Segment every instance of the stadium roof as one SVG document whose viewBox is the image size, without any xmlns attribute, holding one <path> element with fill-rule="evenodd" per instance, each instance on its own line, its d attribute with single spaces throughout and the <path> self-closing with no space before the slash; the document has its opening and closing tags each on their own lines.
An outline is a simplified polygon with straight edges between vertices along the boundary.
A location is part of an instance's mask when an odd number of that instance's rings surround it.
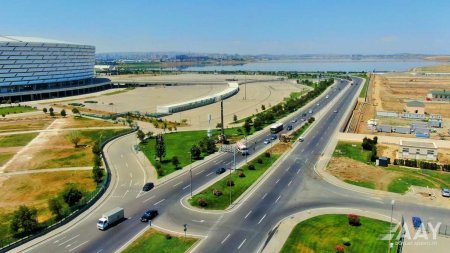
<svg viewBox="0 0 450 253">
<path fill-rule="evenodd" d="M 0 42 L 17 42 L 44 43 L 50 43 L 67 44 L 71 44 L 82 45 L 79 43 L 77 43 L 62 41 L 50 39 L 41 38 L 37 37 L 15 36 L 6 36 L 0 35 Z"/>
</svg>

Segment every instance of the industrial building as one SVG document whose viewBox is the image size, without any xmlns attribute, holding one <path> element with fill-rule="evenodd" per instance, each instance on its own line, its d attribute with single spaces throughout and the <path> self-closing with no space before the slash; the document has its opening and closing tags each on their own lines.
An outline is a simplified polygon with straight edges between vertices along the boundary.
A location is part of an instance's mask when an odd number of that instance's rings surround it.
<svg viewBox="0 0 450 253">
<path fill-rule="evenodd" d="M 427 94 L 427 100 L 445 101 L 450 101 L 450 91 L 448 90 L 432 90 L 431 92 Z"/>
<path fill-rule="evenodd" d="M 400 142 L 398 154 L 398 158 L 403 159 L 429 160 L 435 161 L 437 160 L 438 152 L 436 144 L 433 142 L 422 142 L 408 141 L 400 140 Z"/>
<path fill-rule="evenodd" d="M 102 90 L 110 87 L 111 83 L 109 79 L 103 78 L 94 78 L 95 50 L 94 46 L 85 45 L 33 37 L 5 36 L 0 36 L 0 101 L 8 100 L 12 102 L 16 102 L 51 98 L 76 95 Z"/>
</svg>

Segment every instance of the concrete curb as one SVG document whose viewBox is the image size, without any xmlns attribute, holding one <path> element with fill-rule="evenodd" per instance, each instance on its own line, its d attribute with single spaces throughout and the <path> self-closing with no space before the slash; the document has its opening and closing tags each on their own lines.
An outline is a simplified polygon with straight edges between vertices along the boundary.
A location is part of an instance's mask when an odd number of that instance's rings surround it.
<svg viewBox="0 0 450 253">
<path fill-rule="evenodd" d="M 312 209 L 294 214 L 287 217 L 280 221 L 273 229 L 273 235 L 271 239 L 267 245 L 262 249 L 257 252 L 266 253 L 276 253 L 280 252 L 291 233 L 297 224 L 317 216 L 329 214 L 357 214 L 357 215 L 374 219 L 390 222 L 390 217 L 374 212 L 364 211 L 360 209 L 340 208 L 335 208 L 331 207 L 329 208 L 322 208 Z M 393 223 L 398 223 L 397 219 L 393 219 Z"/>
</svg>

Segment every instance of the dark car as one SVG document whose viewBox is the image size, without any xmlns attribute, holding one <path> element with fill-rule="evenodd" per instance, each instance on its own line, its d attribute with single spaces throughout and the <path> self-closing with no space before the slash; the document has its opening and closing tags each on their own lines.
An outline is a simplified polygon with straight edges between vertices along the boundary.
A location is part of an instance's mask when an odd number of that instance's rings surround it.
<svg viewBox="0 0 450 253">
<path fill-rule="evenodd" d="M 279 137 L 275 134 L 271 135 L 271 140 L 275 140 Z"/>
<path fill-rule="evenodd" d="M 288 125 L 287 128 L 288 131 L 292 130 L 293 126 L 292 128 L 292 125 Z"/>
<path fill-rule="evenodd" d="M 146 183 L 143 187 L 143 191 L 148 191 L 152 189 L 153 187 L 154 189 L 154 184 L 150 182 L 148 183 Z"/>
<path fill-rule="evenodd" d="M 140 222 L 148 222 L 148 221 L 153 219 L 154 218 L 158 215 L 158 211 L 153 209 L 151 210 L 147 210 L 142 216 L 140 220 L 142 221 Z"/>
<path fill-rule="evenodd" d="M 222 167 L 223 168 L 220 168 L 216 170 L 216 174 L 221 174 L 225 172 L 226 170 L 226 169 Z"/>
</svg>

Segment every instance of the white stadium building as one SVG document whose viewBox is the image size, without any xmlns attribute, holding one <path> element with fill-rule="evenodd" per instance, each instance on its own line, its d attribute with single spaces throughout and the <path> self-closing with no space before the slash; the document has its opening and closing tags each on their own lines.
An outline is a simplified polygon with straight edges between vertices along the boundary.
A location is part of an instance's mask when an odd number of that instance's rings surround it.
<svg viewBox="0 0 450 253">
<path fill-rule="evenodd" d="M 0 101 L 9 100 L 13 102 L 26 101 L 59 97 L 77 95 L 106 89 L 111 87 L 111 80 L 104 78 L 94 78 L 95 52 L 95 47 L 86 45 L 32 37 L 4 36 L 0 36 Z"/>
</svg>

